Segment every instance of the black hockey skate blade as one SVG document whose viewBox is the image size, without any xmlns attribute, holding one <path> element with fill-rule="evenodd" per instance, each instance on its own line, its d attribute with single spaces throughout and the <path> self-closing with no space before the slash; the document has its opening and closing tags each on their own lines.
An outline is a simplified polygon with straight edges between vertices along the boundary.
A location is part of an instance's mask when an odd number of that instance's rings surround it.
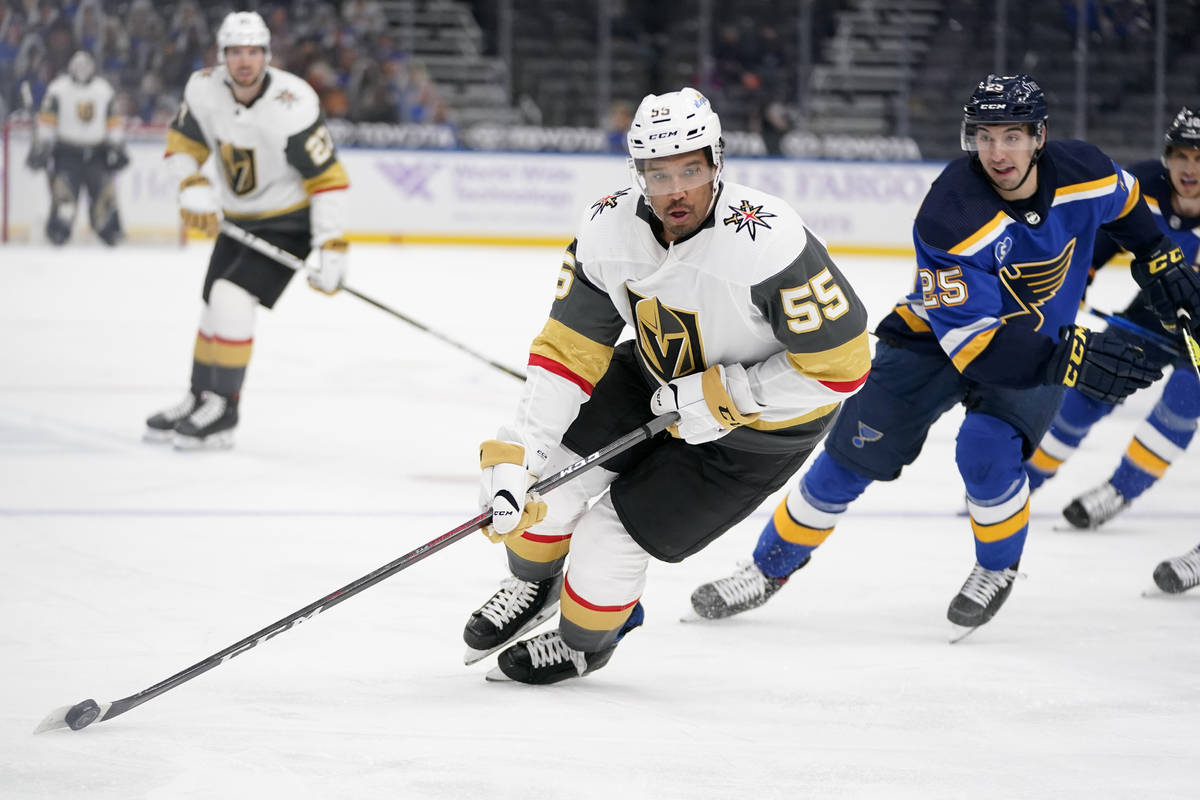
<svg viewBox="0 0 1200 800">
<path fill-rule="evenodd" d="M 80 730 L 94 722 L 100 715 L 101 709 L 94 699 L 87 699 L 71 707 L 66 713 L 64 719 L 68 727 L 76 731 Z"/>
</svg>

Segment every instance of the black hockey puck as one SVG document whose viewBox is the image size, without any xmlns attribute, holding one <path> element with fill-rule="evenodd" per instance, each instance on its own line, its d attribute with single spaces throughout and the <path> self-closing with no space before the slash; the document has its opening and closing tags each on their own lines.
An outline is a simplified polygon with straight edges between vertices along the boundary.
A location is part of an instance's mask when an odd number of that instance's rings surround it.
<svg viewBox="0 0 1200 800">
<path fill-rule="evenodd" d="M 64 718 L 67 725 L 73 730 L 78 731 L 94 722 L 100 714 L 100 706 L 92 699 L 88 699 L 78 703 L 68 710 Z"/>
</svg>

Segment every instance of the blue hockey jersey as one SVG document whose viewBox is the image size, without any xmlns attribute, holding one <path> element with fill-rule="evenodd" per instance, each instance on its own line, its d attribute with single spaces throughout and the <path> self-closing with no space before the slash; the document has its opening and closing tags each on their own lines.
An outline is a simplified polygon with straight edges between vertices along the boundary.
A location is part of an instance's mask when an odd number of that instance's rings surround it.
<svg viewBox="0 0 1200 800">
<path fill-rule="evenodd" d="M 917 266 L 914 288 L 876 328 L 880 338 L 906 348 L 943 352 L 965 376 L 979 382 L 1021 387 L 1042 384 L 1062 326 L 1072 324 L 1086 288 L 1097 231 L 1103 228 L 1121 245 L 1137 254 L 1148 255 L 1161 239 L 1136 180 L 1093 145 L 1080 141 L 1048 142 L 1038 164 L 1038 190 L 1028 199 L 1008 203 L 995 191 L 971 156 L 952 161 L 933 183 L 913 223 Z"/>
<path fill-rule="evenodd" d="M 1146 203 L 1161 231 L 1180 247 L 1188 264 L 1200 264 L 1200 217 L 1182 217 L 1173 210 L 1171 203 L 1172 192 L 1167 170 L 1159 159 L 1152 159 L 1134 164 L 1127 169 L 1137 180 Z M 1109 262 L 1123 248 L 1102 228 L 1096 239 L 1092 262 L 1095 269 Z"/>
</svg>

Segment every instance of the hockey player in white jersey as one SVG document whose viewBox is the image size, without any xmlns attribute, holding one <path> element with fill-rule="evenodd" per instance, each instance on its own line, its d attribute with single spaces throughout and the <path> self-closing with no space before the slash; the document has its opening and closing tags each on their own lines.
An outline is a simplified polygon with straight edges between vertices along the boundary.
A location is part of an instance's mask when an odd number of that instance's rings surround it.
<svg viewBox="0 0 1200 800">
<path fill-rule="evenodd" d="M 46 169 L 51 195 L 51 204 L 45 230 L 47 238 L 55 245 L 63 245 L 70 237 L 82 190 L 86 188 L 91 226 L 103 242 L 114 246 L 121 238 L 122 232 L 113 182 L 113 174 L 129 163 L 124 144 L 123 119 L 114 112 L 114 89 L 107 80 L 96 74 L 94 58 L 82 49 L 71 57 L 65 74 L 58 76 L 49 84 L 38 115 L 35 141 L 25 162 L 32 169 Z"/>
<path fill-rule="evenodd" d="M 587 209 L 564 258 L 549 319 L 531 346 L 527 379 L 514 419 L 481 447 L 481 506 L 493 513 L 489 536 L 505 543 L 511 578 L 466 623 L 467 664 L 505 647 L 489 677 L 542 685 L 584 675 L 606 664 L 620 639 L 644 619 L 640 600 L 650 557 L 674 563 L 694 554 L 745 517 L 797 470 L 828 428 L 841 402 L 864 383 L 870 360 L 864 307 L 817 237 L 782 199 L 723 179 L 721 123 L 703 94 L 686 89 L 643 99 L 627 137 L 636 187 L 614 191 Z M 553 473 L 657 415 L 676 411 L 682 416 L 670 435 L 654 437 L 542 498 L 526 493 L 534 477 Z M 561 598 L 560 622 L 555 630 L 514 643 L 518 637 L 552 615 Z M 635 336 L 617 343 L 627 325 Z"/>
<path fill-rule="evenodd" d="M 343 207 L 348 181 L 321 113 L 315 91 L 298 76 L 269 66 L 271 34 L 261 16 L 253 12 L 234 12 L 225 17 L 217 33 L 219 65 L 193 73 L 184 90 L 184 101 L 167 134 L 166 167 L 180 186 L 180 213 L 187 226 L 217 237 L 202 290 L 203 307 L 194 349 L 190 389 L 179 403 L 147 419 L 147 439 L 173 442 L 178 449 L 230 447 L 238 419 L 238 403 L 252 348 L 257 306 L 272 308 L 294 275 L 292 270 L 218 232 L 221 216 L 302 259 L 309 258 L 306 275 L 310 286 L 331 295 L 339 289 L 347 267 L 347 244 L 343 236 Z M 200 170 L 211 155 L 215 164 L 216 186 Z"/>
</svg>

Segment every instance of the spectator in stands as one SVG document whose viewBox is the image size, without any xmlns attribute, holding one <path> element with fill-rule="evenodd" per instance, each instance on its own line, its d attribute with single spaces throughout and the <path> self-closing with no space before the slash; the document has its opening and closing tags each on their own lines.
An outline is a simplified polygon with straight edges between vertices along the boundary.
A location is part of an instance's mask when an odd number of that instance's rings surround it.
<svg viewBox="0 0 1200 800">
<path fill-rule="evenodd" d="M 633 120 L 634 108 L 632 104 L 625 100 L 618 100 L 611 103 L 606 128 L 606 145 L 608 152 L 615 153 L 628 154 L 627 137 Z"/>
<path fill-rule="evenodd" d="M 99 0 L 82 0 L 75 10 L 73 22 L 73 35 L 78 49 L 86 51 L 95 55 L 100 47 L 103 23 L 105 16 L 101 7 Z"/>
</svg>

